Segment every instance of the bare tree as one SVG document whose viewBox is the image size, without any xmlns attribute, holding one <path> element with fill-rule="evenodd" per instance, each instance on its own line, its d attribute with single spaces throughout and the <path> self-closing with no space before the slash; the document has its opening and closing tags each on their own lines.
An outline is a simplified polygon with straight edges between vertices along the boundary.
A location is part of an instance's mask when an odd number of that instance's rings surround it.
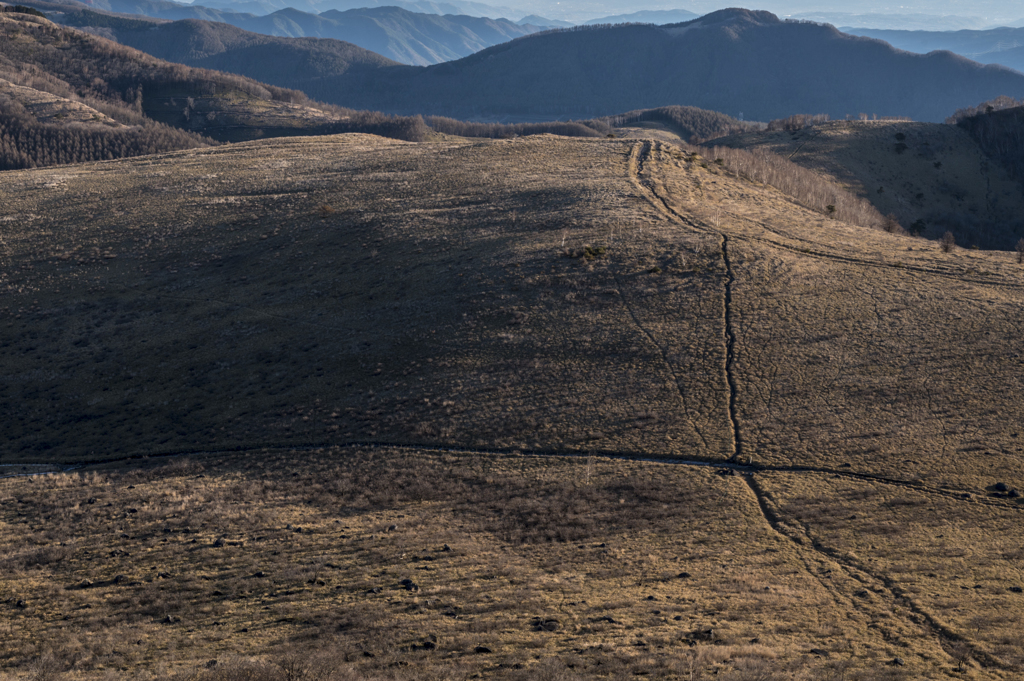
<svg viewBox="0 0 1024 681">
<path fill-rule="evenodd" d="M 950 231 L 946 231 L 940 240 L 940 247 L 943 253 L 947 253 L 951 252 L 955 245 L 955 237 Z"/>
</svg>

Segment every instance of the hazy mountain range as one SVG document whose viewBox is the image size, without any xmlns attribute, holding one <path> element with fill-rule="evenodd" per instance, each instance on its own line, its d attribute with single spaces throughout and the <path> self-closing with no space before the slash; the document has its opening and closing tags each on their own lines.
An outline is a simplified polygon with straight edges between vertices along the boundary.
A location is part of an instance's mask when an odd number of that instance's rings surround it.
<svg viewBox="0 0 1024 681">
<path fill-rule="evenodd" d="M 457 61 L 424 68 L 385 68 L 369 82 L 357 84 L 346 75 L 323 82 L 325 92 L 337 92 L 336 104 L 399 113 L 417 112 L 466 117 L 500 114 L 543 117 L 604 115 L 631 108 L 686 104 L 762 121 L 801 112 L 828 113 L 835 119 L 865 113 L 941 122 L 957 108 L 1001 95 L 1024 96 L 1024 75 L 1005 68 L 981 65 L 948 52 L 914 56 L 877 40 L 843 34 L 831 26 L 781 21 L 772 13 L 725 9 L 689 23 L 665 26 L 623 26 L 582 29 L 540 34 L 506 43 Z"/>
<path fill-rule="evenodd" d="M 988 30 L 932 31 L 908 31 L 855 28 L 843 28 L 844 32 L 883 40 L 900 49 L 920 53 L 925 53 L 937 50 L 948 50 L 984 64 L 1000 64 L 1024 72 L 1024 28 L 1003 27 Z"/>
<path fill-rule="evenodd" d="M 696 13 L 685 10 L 652 10 L 650 11 L 641 11 L 598 18 L 583 22 L 586 25 L 632 23 L 649 23 L 660 24 L 679 23 L 693 20 L 700 16 Z"/>
<path fill-rule="evenodd" d="M 271 36 L 299 38 L 305 37 L 330 38 L 358 45 L 400 63 L 420 65 L 436 64 L 470 55 L 488 47 L 541 30 L 539 26 L 517 24 L 507 20 L 464 16 L 415 13 L 394 6 L 343 11 L 330 10 L 318 15 L 287 8 L 262 17 L 250 14 L 220 13 L 215 20 L 250 32 Z M 54 19 L 68 25 L 86 28 L 101 35 L 155 54 L 147 45 L 150 39 L 146 31 L 155 31 L 163 36 L 173 32 L 185 40 L 183 32 L 197 31 L 206 35 L 219 29 L 201 28 L 193 24 L 191 29 L 173 29 L 159 28 L 150 20 L 123 19 L 86 10 L 69 11 Z M 198 56 L 186 49 L 182 54 Z M 177 59 L 162 54 L 160 58 Z M 202 48 L 201 53 L 208 54 L 208 50 Z"/>
<path fill-rule="evenodd" d="M 953 31 L 969 29 L 980 30 L 994 27 L 993 21 L 982 16 L 943 15 L 916 13 L 863 13 L 814 11 L 792 14 L 787 18 L 833 24 L 838 27 L 857 27 L 875 29 L 895 29 L 911 31 Z M 1006 22 L 995 22 L 1001 24 Z"/>
</svg>

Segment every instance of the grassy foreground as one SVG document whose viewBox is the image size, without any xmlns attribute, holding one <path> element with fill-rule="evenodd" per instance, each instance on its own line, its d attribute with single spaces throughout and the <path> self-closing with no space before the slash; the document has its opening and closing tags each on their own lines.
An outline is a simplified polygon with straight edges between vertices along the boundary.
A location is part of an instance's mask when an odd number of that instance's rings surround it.
<svg viewBox="0 0 1024 681">
<path fill-rule="evenodd" d="M 998 672 L 1020 664 L 1020 595 L 1006 590 L 1004 570 L 1021 556 L 1011 540 L 976 545 L 949 564 L 938 557 L 964 529 L 936 540 L 935 525 L 970 522 L 992 534 L 1016 533 L 1017 514 L 978 509 L 972 513 L 921 497 L 894 496 L 883 485 L 835 483 L 790 473 L 755 477 L 793 519 L 778 527 L 767 520 L 745 476 L 724 476 L 708 468 L 599 459 L 337 449 L 188 458 L 44 477 L 0 479 L 0 553 L 5 577 L 0 592 L 0 669 L 15 677 L 249 678 L 256 665 L 275 678 L 622 678 L 829 679 L 946 678 L 963 658 L 958 678 L 1012 678 Z M 908 546 L 939 574 L 900 573 L 909 555 L 895 546 Z M 837 554 L 833 559 L 813 543 L 827 529 Z M 932 619 L 971 635 L 957 642 Z M 924 504 L 936 508 L 928 523 L 915 512 Z M 852 511 L 872 519 L 854 522 Z"/>
</svg>

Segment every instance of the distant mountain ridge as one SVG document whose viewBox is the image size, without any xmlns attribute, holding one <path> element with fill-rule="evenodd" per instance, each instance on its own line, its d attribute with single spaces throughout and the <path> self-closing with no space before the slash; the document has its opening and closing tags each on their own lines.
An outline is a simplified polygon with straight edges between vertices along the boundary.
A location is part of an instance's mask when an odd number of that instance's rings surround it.
<svg viewBox="0 0 1024 681">
<path fill-rule="evenodd" d="M 614 24 L 625 23 L 651 23 L 660 25 L 690 21 L 699 18 L 699 14 L 685 10 L 645 10 L 627 14 L 613 15 L 594 19 L 584 22 L 584 25 Z"/>
<path fill-rule="evenodd" d="M 987 30 L 931 31 L 906 31 L 859 28 L 844 29 L 847 33 L 883 40 L 900 49 L 918 53 L 926 53 L 938 50 L 947 50 L 984 64 L 999 64 L 1024 72 L 1024 28 L 1003 27 Z"/>
<path fill-rule="evenodd" d="M 318 14 L 330 10 L 344 11 L 355 9 L 386 7 L 399 7 L 409 11 L 443 15 L 447 14 L 497 18 L 516 16 L 520 13 L 510 8 L 490 5 L 469 0 L 445 0 L 441 2 L 429 0 L 200 0 L 203 7 L 229 12 L 263 15 L 290 8 L 310 13 Z M 149 13 L 125 9 L 129 5 L 135 5 L 141 8 L 151 5 L 155 7 L 172 4 L 187 8 L 191 6 L 164 0 L 89 0 L 88 4 L 95 8 L 118 12 L 135 13 Z M 174 8 L 163 8 L 156 11 L 168 11 Z"/>
<path fill-rule="evenodd" d="M 223 12 L 195 6 L 194 12 L 197 16 L 183 18 L 221 22 L 248 31 L 269 36 L 297 38 L 329 38 L 357 45 L 399 63 L 415 65 L 430 65 L 465 57 L 488 47 L 539 31 L 542 27 L 529 24 L 521 25 L 502 19 L 416 13 L 396 7 L 383 7 L 341 11 L 330 10 L 318 15 L 288 8 L 264 16 Z M 110 28 L 105 36 L 146 51 L 146 36 L 128 32 L 117 38 L 116 20 L 93 11 L 76 9 L 66 11 L 53 19 L 69 25 L 86 28 Z M 163 18 L 187 12 L 160 9 Z M 133 27 L 143 31 L 152 27 L 139 24 Z"/>
<path fill-rule="evenodd" d="M 941 121 L 958 108 L 1001 95 L 1024 96 L 1024 75 L 1005 68 L 981 65 L 948 52 L 913 55 L 876 40 L 843 34 L 831 26 L 802 22 L 785 22 L 767 11 L 723 10 L 690 22 L 659 27 L 640 25 L 572 29 L 541 33 L 499 45 L 460 60 L 426 68 L 382 70 L 373 81 L 355 84 L 344 76 L 324 80 L 324 92 L 338 92 L 332 101 L 346 106 L 402 113 L 419 113 L 468 118 L 491 115 L 590 118 L 626 110 L 679 104 L 717 111 L 752 120 L 768 120 L 800 113 L 826 113 L 837 119 L 860 114 L 909 117 L 923 121 Z"/>
</svg>

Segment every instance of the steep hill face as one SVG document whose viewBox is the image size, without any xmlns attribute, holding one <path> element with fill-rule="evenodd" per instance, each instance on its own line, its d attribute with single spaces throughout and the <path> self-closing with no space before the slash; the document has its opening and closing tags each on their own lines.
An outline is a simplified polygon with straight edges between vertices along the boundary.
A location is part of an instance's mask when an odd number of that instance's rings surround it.
<svg viewBox="0 0 1024 681">
<path fill-rule="evenodd" d="M 452 63 L 422 69 L 384 73 L 373 83 L 356 85 L 341 77 L 331 82 L 340 92 L 332 101 L 349 106 L 460 116 L 491 113 L 585 117 L 671 104 L 690 105 L 762 121 L 797 113 L 827 113 L 836 119 L 860 113 L 906 116 L 925 121 L 941 121 L 955 109 L 1003 94 L 1024 95 L 1024 75 L 996 67 L 984 67 L 952 54 L 910 55 L 879 41 L 845 35 L 828 26 L 780 21 L 769 13 L 727 9 L 686 24 L 663 26 L 625 26 L 546 33 L 515 40 Z"/>
<path fill-rule="evenodd" d="M 1014 144 L 1014 129 L 999 135 L 1009 146 L 993 141 L 992 149 L 983 148 L 968 132 L 954 125 L 901 122 L 855 122 L 837 121 L 794 131 L 754 131 L 715 140 L 714 144 L 751 150 L 764 149 L 810 169 L 832 176 L 843 186 L 872 202 L 883 215 L 893 215 L 905 229 L 936 240 L 949 230 L 961 245 L 1011 250 L 1024 233 L 1024 192 L 1010 171 L 1009 162 L 1021 146 Z M 981 119 L 971 124 L 982 130 Z M 1000 159 L 996 147 L 1006 153 Z M 1006 119 L 1015 119 L 1012 109 Z"/>
<path fill-rule="evenodd" d="M 965 116 L 956 124 L 971 135 L 985 152 L 1003 164 L 1011 173 L 1024 184 L 1024 106 L 1013 106 L 997 110 L 981 110 L 970 116 Z"/>
</svg>

